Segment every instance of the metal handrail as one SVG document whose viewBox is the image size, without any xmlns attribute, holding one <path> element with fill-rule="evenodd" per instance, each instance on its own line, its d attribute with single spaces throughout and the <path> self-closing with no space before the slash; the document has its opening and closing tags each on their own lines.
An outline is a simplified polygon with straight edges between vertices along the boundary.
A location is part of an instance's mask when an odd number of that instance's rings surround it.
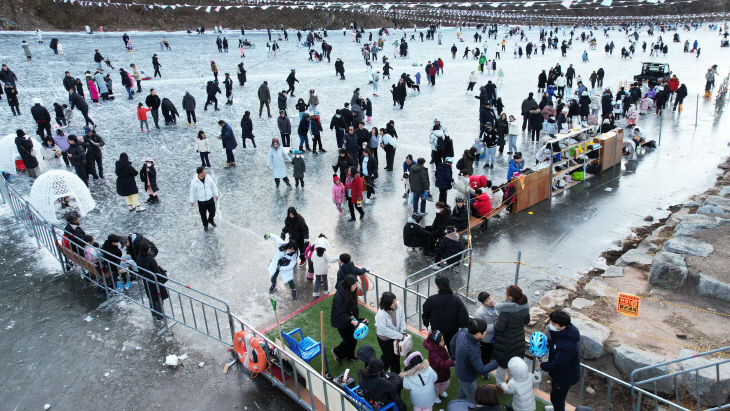
<svg viewBox="0 0 730 411">
<path fill-rule="evenodd" d="M 680 375 L 695 373 L 695 398 L 698 411 L 701 407 L 701 396 L 698 378 L 700 370 L 712 367 L 716 369 L 716 406 L 712 410 L 730 408 L 730 404 L 721 404 L 720 395 L 720 382 L 719 369 L 721 364 L 730 363 L 730 358 L 687 369 L 683 369 L 666 374 L 644 379 L 639 381 L 635 381 L 639 373 L 683 362 L 690 359 L 699 358 L 723 352 L 730 352 L 730 346 L 727 346 L 705 352 L 696 354 L 635 369 L 631 372 L 630 377 L 631 393 L 634 410 L 638 410 L 638 405 L 637 396 L 633 391 L 639 391 L 638 385 L 653 384 L 655 395 L 657 390 L 657 382 L 671 378 L 673 380 L 675 400 L 679 400 L 679 386 L 678 379 Z M 638 397 L 641 398 L 641 392 Z"/>
<path fill-rule="evenodd" d="M 401 301 L 403 301 L 403 307 L 407 323 L 414 316 L 418 317 L 417 330 L 422 330 L 422 306 L 428 296 L 408 288 L 401 284 L 396 283 L 390 280 L 371 272 L 367 272 L 374 280 L 374 289 L 376 296 L 376 302 L 382 291 L 399 292 L 401 295 L 396 294 L 396 298 L 401 297 Z M 415 301 L 415 305 L 414 310 L 409 311 L 408 300 Z M 368 294 L 366 291 L 363 295 L 364 302 L 368 305 Z M 382 285 L 381 283 L 386 283 Z"/>
<path fill-rule="evenodd" d="M 353 411 L 358 408 L 350 403 L 348 395 L 329 379 L 314 370 L 305 361 L 289 352 L 272 340 L 236 315 L 231 313 L 232 320 L 240 325 L 241 330 L 252 332 L 256 338 L 263 342 L 269 359 L 278 358 L 281 380 L 272 374 L 269 369 L 260 373 L 275 386 L 281 390 L 299 405 L 308 410 L 315 410 L 315 401 L 322 398 L 315 398 L 314 389 L 320 389 L 323 394 L 325 409 L 333 411 Z M 290 363 L 294 375 L 288 379 L 285 371 L 284 361 Z M 308 388 L 302 392 L 299 382 L 302 371 Z M 294 389 L 287 384 L 287 380 L 293 381 Z M 329 398 L 334 394 L 337 398 Z M 320 355 L 327 355 L 323 351 Z M 308 398 L 303 398 L 304 393 Z"/>
<path fill-rule="evenodd" d="M 86 261 L 86 257 L 73 252 L 73 248 L 84 248 L 90 245 L 81 239 L 75 237 L 61 228 L 49 222 L 4 179 L 0 191 L 4 200 L 10 207 L 17 221 L 21 223 L 36 241 L 37 247 L 47 249 L 59 263 L 64 274 L 55 277 L 65 276 L 69 274 L 68 263 L 73 263 L 82 277 L 103 290 L 106 300 L 99 308 L 104 309 L 117 300 L 124 299 L 148 310 L 163 320 L 164 326 L 160 333 L 164 332 L 174 325 L 179 324 L 230 346 L 233 335 L 233 326 L 228 304 L 222 300 L 161 274 L 153 273 L 141 267 L 130 268 L 114 262 L 120 259 L 94 246 L 98 269 L 101 273 L 100 278 L 83 268 L 78 262 Z M 110 273 L 124 271 L 140 285 L 136 295 L 116 292 L 114 284 L 110 284 L 104 272 Z M 169 298 L 161 300 L 159 309 L 153 308 L 146 291 L 142 292 L 142 287 L 151 288 L 160 299 L 162 287 L 167 290 Z M 59 239 L 68 233 L 74 246 L 71 250 L 74 261 L 69 261 L 59 248 L 63 246 Z M 222 329 L 227 321 L 231 339 L 227 338 Z"/>
</svg>

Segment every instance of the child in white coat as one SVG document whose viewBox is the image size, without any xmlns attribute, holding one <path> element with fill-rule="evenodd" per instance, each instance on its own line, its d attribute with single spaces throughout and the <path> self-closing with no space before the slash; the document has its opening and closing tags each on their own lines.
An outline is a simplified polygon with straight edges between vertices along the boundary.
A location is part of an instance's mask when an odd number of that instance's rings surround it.
<svg viewBox="0 0 730 411">
<path fill-rule="evenodd" d="M 328 287 L 328 278 L 327 276 L 330 263 L 334 263 L 339 261 L 338 256 L 330 257 L 327 253 L 328 243 L 325 237 L 321 236 L 316 240 L 314 252 L 312 253 L 311 260 L 313 267 L 315 279 L 314 278 L 313 297 L 316 298 L 320 296 L 320 286 L 322 290 L 321 295 L 325 296 L 329 294 Z"/>
<path fill-rule="evenodd" d="M 276 289 L 278 275 L 281 275 L 282 281 L 288 284 L 292 295 L 292 299 L 297 300 L 297 293 L 293 275 L 294 268 L 296 267 L 298 256 L 298 249 L 296 243 L 291 241 L 287 242 L 283 240 L 279 237 L 270 233 L 264 234 L 264 240 L 273 239 L 277 245 L 276 253 L 270 261 L 268 268 L 271 280 L 271 285 L 269 289 L 269 293 L 274 293 Z"/>
<path fill-rule="evenodd" d="M 523 359 L 519 357 L 513 357 L 508 361 L 508 366 L 510 378 L 508 382 L 498 385 L 505 393 L 513 395 L 512 406 L 515 411 L 536 411 L 535 397 L 533 390 L 533 383 L 532 374 L 530 373 L 527 365 Z"/>
<path fill-rule="evenodd" d="M 411 399 L 414 411 L 431 411 L 434 403 L 439 401 L 434 389 L 434 384 L 437 379 L 437 373 L 431 368 L 428 360 L 424 360 L 420 352 L 412 352 L 406 359 L 404 363 L 405 369 L 400 375 L 404 378 L 403 383 L 403 388 L 410 391 Z"/>
</svg>

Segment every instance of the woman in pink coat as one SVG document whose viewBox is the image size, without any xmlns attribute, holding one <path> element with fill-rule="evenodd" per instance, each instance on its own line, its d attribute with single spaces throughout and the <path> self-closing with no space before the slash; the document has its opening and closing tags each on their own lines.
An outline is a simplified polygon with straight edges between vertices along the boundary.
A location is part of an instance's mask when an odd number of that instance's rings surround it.
<svg viewBox="0 0 730 411">
<path fill-rule="evenodd" d="M 98 90 L 95 84 L 93 79 L 87 71 L 86 81 L 90 96 L 92 100 L 95 104 L 99 104 L 99 95 Z"/>
<path fill-rule="evenodd" d="M 337 175 L 334 175 L 333 177 L 332 198 L 333 202 L 336 206 L 339 212 L 339 219 L 343 216 L 342 204 L 343 204 L 345 197 L 345 187 L 343 183 L 342 183 Z"/>
</svg>

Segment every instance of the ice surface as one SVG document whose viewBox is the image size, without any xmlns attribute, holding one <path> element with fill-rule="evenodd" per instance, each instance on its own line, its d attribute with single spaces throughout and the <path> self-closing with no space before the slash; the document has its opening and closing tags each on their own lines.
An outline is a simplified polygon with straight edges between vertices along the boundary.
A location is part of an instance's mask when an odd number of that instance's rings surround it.
<svg viewBox="0 0 730 411">
<path fill-rule="evenodd" d="M 33 33 L 5 33 L 0 40 L 1 59 L 17 74 L 22 116 L 13 118 L 4 103 L 0 135 L 13 134 L 17 127 L 32 135 L 35 127 L 29 113 L 32 98 L 40 97 L 53 116 L 52 103 L 68 100 L 60 82 L 66 69 L 81 79 L 85 71 L 94 69 L 93 50 L 98 49 L 113 62 L 112 78 L 117 101 L 90 107 L 90 113 L 107 145 L 103 148 L 106 183 L 90 185 L 97 208 L 85 217 L 81 226 L 101 243 L 109 233 L 140 232 L 154 241 L 160 250 L 158 261 L 175 279 L 228 301 L 233 311 L 261 326 L 274 321 L 268 300 L 266 266 L 274 251 L 272 243 L 263 240 L 263 232 L 280 232 L 288 206 L 295 206 L 307 220 L 312 240 L 321 232 L 328 236 L 332 255 L 348 251 L 359 265 L 398 282 L 431 261 L 409 254 L 402 244 L 402 227 L 410 211 L 401 200 L 400 164 L 406 154 L 429 158 L 428 134 L 433 118 L 440 118 L 453 139 L 456 157 L 478 137 L 478 100 L 464 93 L 470 72 L 477 69 L 475 60 L 460 58 L 465 45 L 473 49 L 472 29 L 466 29 L 455 60 L 451 59 L 449 49 L 457 37 L 453 28 L 443 29 L 443 43 L 411 41 L 409 59 L 392 59 L 393 34 L 386 38 L 383 55 L 390 55 L 393 79 L 403 72 L 414 74 L 429 60 L 441 57 L 446 64 L 433 89 L 422 81 L 422 93 L 409 93 L 404 110 L 394 108 L 389 95 L 391 80 L 381 80 L 379 98 L 371 95 L 358 45 L 340 31 L 330 31 L 327 39 L 333 46 L 332 59 L 344 59 L 347 81 L 335 78 L 333 64 L 308 62 L 307 50 L 290 39 L 275 59 L 266 58 L 265 33 L 246 32 L 258 47 L 246 50 L 247 84 L 239 88 L 235 73 L 240 54 L 233 47 L 228 55 L 216 52 L 214 34 L 129 33 L 136 50 L 129 54 L 123 47 L 121 33 L 85 34 L 45 33 L 44 38 L 59 37 L 66 56 L 55 56 L 46 44 L 35 44 Z M 601 48 L 607 39 L 600 32 L 596 51 L 577 40 L 564 59 L 556 49 L 528 60 L 512 58 L 512 40 L 496 65 L 506 74 L 498 89 L 508 113 L 518 115 L 521 101 L 536 88 L 538 72 L 560 62 L 564 70 L 571 62 L 584 80 L 600 66 L 606 71 L 605 85 L 614 88 L 640 71 L 642 61 L 666 61 L 690 90 L 682 114 L 664 113 L 661 148 L 625 165 L 626 170 L 613 172 L 532 209 L 534 214 L 506 215 L 490 222 L 489 233 L 476 235 L 475 261 L 512 261 L 521 249 L 523 262 L 569 274 L 591 267 L 596 255 L 629 232 L 651 210 L 681 201 L 710 184 L 716 172 L 715 165 L 729 150 L 718 131 L 727 129 L 727 118 L 712 116 L 713 102 L 699 101 L 699 123 L 694 125 L 695 96 L 703 90 L 706 68 L 725 59 L 717 34 L 704 28 L 692 33 L 680 31 L 681 41 L 699 39 L 702 57 L 681 53 L 682 43 L 671 43 L 671 33 L 660 33 L 671 48 L 667 57 L 650 58 L 639 50 L 632 60 L 620 61 L 618 52 L 607 56 Z M 373 127 L 382 127 L 392 118 L 400 137 L 394 173 L 381 170 L 375 202 L 365 207 L 366 219 L 353 223 L 338 218 L 329 192 L 336 147 L 333 133 L 328 130 L 330 116 L 347 101 L 356 87 L 373 101 Z M 275 115 L 277 92 L 286 88 L 285 79 L 291 67 L 297 70 L 296 98 L 289 99 L 288 111 L 293 120 L 298 119 L 294 104 L 313 87 L 319 96 L 326 154 L 306 154 L 306 189 L 275 189 L 270 171 L 265 168 L 269 141 L 278 135 L 275 119 L 259 119 L 256 91 L 263 80 L 269 81 Z M 154 158 L 161 204 L 150 205 L 145 213 L 130 213 L 115 189 L 114 163 L 121 152 L 126 152 L 137 169 L 146 157 Z M 204 130 L 211 140 L 211 174 L 221 190 L 216 227 L 203 233 L 197 209 L 188 205 L 188 186 L 199 160 L 193 144 L 198 130 Z M 136 103 L 144 100 L 150 87 L 171 100 L 183 116 L 176 125 L 140 134 L 135 113 Z M 222 77 L 227 71 L 234 80 L 234 106 L 225 106 L 225 95 L 219 95 L 220 111 L 203 111 L 205 82 L 211 78 L 209 60 L 215 59 Z M 118 68 L 134 63 L 149 75 L 153 53 L 159 54 L 163 79 L 142 82 L 144 93 L 129 102 L 119 80 Z M 474 263 L 471 287 L 501 294 L 513 277 L 513 266 Z M 225 154 L 217 138 L 219 118 L 230 122 L 238 139 L 237 168 L 224 170 Z M 286 313 L 308 301 L 311 290 L 303 269 L 298 269 L 296 277 L 301 298 L 295 305 L 280 286 L 279 307 Z M 246 109 L 251 111 L 258 148 L 241 149 L 239 120 Z M 187 89 L 197 100 L 198 127 L 186 127 L 181 99 Z M 523 268 L 519 283 L 534 292 L 552 278 L 546 274 Z M 637 122 L 648 137 L 658 139 L 658 119 L 648 114 Z M 507 154 L 486 175 L 500 185 L 506 178 Z M 536 147 L 520 136 L 518 144 L 530 165 Z M 82 134 L 83 120 L 77 110 L 67 133 Z M 148 322 L 147 313 L 136 309 L 127 316 L 133 323 Z M 20 40 L 28 38 L 34 58 L 25 62 Z M 610 31 L 618 50 L 627 43 L 622 32 Z M 165 34 L 174 51 L 160 52 L 159 39 Z M 493 59 L 497 41 L 489 39 L 488 56 Z M 477 87 L 497 75 L 480 74 Z M 239 33 L 227 32 L 230 45 L 235 46 Z M 527 38 L 537 42 L 539 30 L 533 27 Z M 589 50 L 590 62 L 580 63 L 580 53 Z M 427 222 L 433 218 L 433 204 L 429 203 Z M 19 186 L 29 188 L 23 176 L 17 178 Z M 644 32 L 640 41 L 654 42 Z M 374 62 L 373 68 L 381 71 L 382 63 Z"/>
</svg>

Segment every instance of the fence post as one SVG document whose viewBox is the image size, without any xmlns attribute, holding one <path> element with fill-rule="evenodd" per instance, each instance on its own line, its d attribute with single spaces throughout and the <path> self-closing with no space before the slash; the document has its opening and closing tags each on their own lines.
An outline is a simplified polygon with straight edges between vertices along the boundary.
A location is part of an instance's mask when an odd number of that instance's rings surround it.
<svg viewBox="0 0 730 411">
<path fill-rule="evenodd" d="M 659 145 L 661 145 L 662 130 L 663 122 L 663 109 L 660 113 L 659 129 L 658 144 Z"/>
<path fill-rule="evenodd" d="M 521 251 L 518 251 L 516 266 L 515 279 L 514 284 L 517 285 L 518 283 L 520 269 L 521 261 Z"/>
<path fill-rule="evenodd" d="M 29 206 L 27 202 L 26 201 L 25 206 L 27 213 L 27 217 L 29 220 L 29 224 L 31 227 L 31 234 L 34 238 L 36 242 L 37 246 L 38 249 L 42 248 L 41 247 L 38 234 L 36 228 L 33 216 L 33 213 Z"/>
<path fill-rule="evenodd" d="M 699 99 L 699 94 L 697 94 L 696 99 L 696 114 L 695 123 L 695 127 L 697 127 L 698 123 L 698 117 Z"/>
</svg>

